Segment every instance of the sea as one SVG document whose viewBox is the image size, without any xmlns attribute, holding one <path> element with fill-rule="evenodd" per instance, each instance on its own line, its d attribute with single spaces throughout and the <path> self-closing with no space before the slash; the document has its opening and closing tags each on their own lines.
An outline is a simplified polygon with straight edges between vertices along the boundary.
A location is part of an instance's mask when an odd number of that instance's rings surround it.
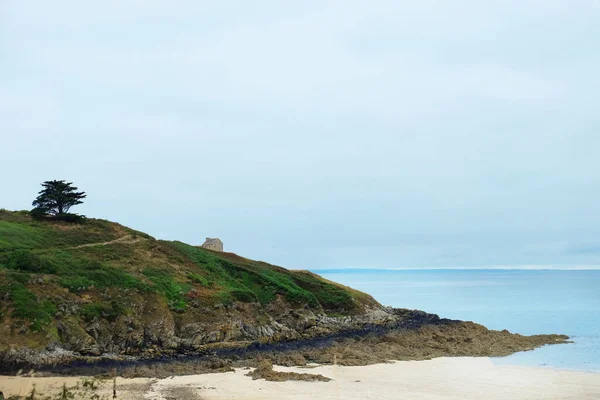
<svg viewBox="0 0 600 400">
<path fill-rule="evenodd" d="M 493 357 L 494 364 L 533 366 L 600 372 L 600 270 L 499 270 L 495 269 L 463 270 L 450 269 L 442 270 L 403 270 L 332 269 L 313 271 L 326 278 L 368 293 L 381 303 L 395 307 L 422 310 L 446 318 L 473 321 L 495 330 L 507 329 L 512 332 L 527 335 L 546 333 L 568 334 L 574 343 L 540 347 L 534 351 L 521 352 L 505 357 Z"/>
</svg>

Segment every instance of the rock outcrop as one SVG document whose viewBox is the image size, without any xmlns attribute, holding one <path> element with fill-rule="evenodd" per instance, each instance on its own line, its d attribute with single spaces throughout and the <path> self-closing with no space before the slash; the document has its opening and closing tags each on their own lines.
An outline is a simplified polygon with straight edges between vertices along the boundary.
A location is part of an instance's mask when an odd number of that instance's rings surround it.
<svg viewBox="0 0 600 400">
<path fill-rule="evenodd" d="M 503 356 L 519 351 L 531 350 L 542 345 L 568 343 L 565 335 L 544 335 L 524 336 L 504 331 L 493 331 L 475 323 L 443 319 L 435 315 L 413 310 L 385 308 L 381 307 L 358 316 L 336 317 L 295 312 L 293 317 L 282 315 L 282 322 L 272 319 L 263 324 L 252 324 L 233 318 L 215 327 L 199 323 L 187 324 L 177 329 L 172 320 L 159 314 L 147 325 L 141 345 L 134 352 L 120 334 L 119 321 L 102 329 L 88 326 L 87 330 L 72 323 L 60 325 L 64 340 L 43 350 L 21 348 L 0 352 L 0 372 L 14 372 L 19 369 L 32 369 L 77 374 L 106 373 L 116 367 L 125 376 L 162 376 L 174 373 L 193 373 L 228 367 L 253 365 L 257 359 L 267 359 L 282 365 L 303 365 L 309 362 L 330 363 L 336 356 L 338 364 L 347 365 L 362 365 L 393 360 L 416 360 L 442 356 Z"/>
</svg>

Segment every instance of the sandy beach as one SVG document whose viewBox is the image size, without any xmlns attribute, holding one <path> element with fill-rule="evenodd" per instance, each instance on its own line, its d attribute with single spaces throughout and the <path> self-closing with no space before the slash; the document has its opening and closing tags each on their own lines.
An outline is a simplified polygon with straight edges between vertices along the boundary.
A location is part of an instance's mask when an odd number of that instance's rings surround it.
<svg viewBox="0 0 600 400">
<path fill-rule="evenodd" d="M 171 377 L 164 379 L 152 379 L 142 378 L 117 380 L 117 399 L 187 400 L 192 399 L 219 400 L 228 399 L 298 400 L 303 399 L 375 399 L 380 400 L 405 399 L 600 399 L 600 373 L 581 372 L 529 367 L 497 366 L 488 358 L 439 358 L 426 361 L 406 361 L 357 367 L 347 367 L 328 365 L 311 368 L 285 367 L 275 367 L 279 371 L 316 373 L 332 378 L 331 382 L 305 382 L 301 381 L 271 382 L 263 380 L 253 380 L 245 375 L 249 370 L 238 369 L 233 372 Z M 37 392 L 46 395 L 59 391 L 64 382 L 70 387 L 81 384 L 82 378 L 73 377 L 65 378 L 34 378 L 1 376 L 0 387 L 7 396 L 19 394 L 24 395 L 35 383 Z M 104 381 L 96 391 L 98 395 L 112 398 L 113 381 Z"/>
</svg>

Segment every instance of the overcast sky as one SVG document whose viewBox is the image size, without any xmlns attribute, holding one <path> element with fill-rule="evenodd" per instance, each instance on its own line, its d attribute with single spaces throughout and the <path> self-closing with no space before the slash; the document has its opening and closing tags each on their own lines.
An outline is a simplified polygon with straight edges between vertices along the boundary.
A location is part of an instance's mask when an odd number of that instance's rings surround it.
<svg viewBox="0 0 600 400">
<path fill-rule="evenodd" d="M 85 204 L 72 210 L 93 217 L 110 219 L 161 238 L 201 244 L 206 236 L 221 237 L 228 251 L 292 268 L 374 268 L 547 265 L 561 266 L 600 265 L 600 0 L 310 1 L 47 1 L 1 0 L 0 5 L 0 208 L 29 209 L 42 180 L 67 179 L 89 194 Z"/>
</svg>

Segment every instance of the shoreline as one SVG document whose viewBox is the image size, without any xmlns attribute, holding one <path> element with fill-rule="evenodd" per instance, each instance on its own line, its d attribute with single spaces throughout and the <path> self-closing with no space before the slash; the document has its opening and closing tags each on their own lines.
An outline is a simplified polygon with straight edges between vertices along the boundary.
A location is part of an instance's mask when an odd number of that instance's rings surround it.
<svg viewBox="0 0 600 400">
<path fill-rule="evenodd" d="M 328 382 L 296 381 L 273 382 L 262 379 L 254 380 L 246 375 L 252 369 L 240 368 L 227 372 L 174 376 L 162 379 L 150 378 L 117 378 L 117 398 L 122 400 L 176 398 L 180 400 L 200 398 L 207 400 L 230 398 L 243 399 L 287 399 L 291 400 L 308 399 L 369 399 L 388 400 L 400 398 L 449 399 L 506 399 L 551 399 L 562 398 L 595 399 L 600 398 L 600 372 L 585 372 L 543 367 L 496 365 L 490 357 L 440 357 L 429 360 L 415 361 L 400 361 L 364 366 L 321 365 L 306 367 L 290 367 L 276 366 L 275 371 L 319 374 L 332 379 Z M 59 391 L 64 383 L 71 388 L 78 383 L 81 391 L 84 377 L 44 377 L 38 378 L 6 376 L 0 376 L 0 388 L 6 396 L 25 394 L 35 383 L 37 391 L 49 395 Z M 100 383 L 94 394 L 112 397 L 113 380 L 109 379 Z"/>
<path fill-rule="evenodd" d="M 247 343 L 229 342 L 215 343 L 199 351 L 195 350 L 179 352 L 173 350 L 147 358 L 122 355 L 83 356 L 60 348 L 45 352 L 20 351 L 5 353 L 4 360 L 0 351 L 0 373 L 11 374 L 21 370 L 73 376 L 110 376 L 163 378 L 167 376 L 227 371 L 234 367 L 255 367 L 257 361 L 264 358 L 276 364 L 285 366 L 304 365 L 309 362 L 324 364 L 334 363 L 335 358 L 338 364 L 349 366 L 371 365 L 392 360 L 427 360 L 438 357 L 493 357 L 504 356 L 545 346 L 571 343 L 566 335 L 549 334 L 525 336 L 507 331 L 490 330 L 481 325 L 468 321 L 441 319 L 436 315 L 417 311 L 394 309 L 395 314 L 407 314 L 408 318 L 401 317 L 398 326 L 365 326 L 360 330 L 341 331 L 334 334 L 297 340 L 266 343 L 255 342 Z M 35 362 L 14 362 L 15 357 L 24 357 Z"/>
<path fill-rule="evenodd" d="M 574 372 L 581 373 L 596 374 L 600 375 L 600 369 L 589 369 L 573 367 L 561 367 L 554 365 L 548 364 L 544 364 L 530 365 L 526 363 L 511 362 L 501 363 L 495 361 L 500 360 L 511 356 L 501 356 L 499 357 L 463 357 L 466 358 L 489 358 L 492 363 L 496 366 L 501 367 L 515 367 L 532 368 L 544 370 L 551 370 L 561 372 Z M 538 350 L 535 349 L 531 351 Z"/>
<path fill-rule="evenodd" d="M 493 365 L 499 367 L 524 368 L 531 368 L 543 370 L 548 370 L 560 372 L 572 372 L 590 374 L 596 374 L 600 375 L 600 370 L 590 369 L 575 368 L 563 367 L 559 367 L 551 365 L 529 365 L 514 363 L 515 364 L 509 363 L 496 363 L 494 359 L 497 358 L 504 358 L 502 357 L 463 357 L 466 358 L 489 358 Z M 439 358 L 444 358 L 443 356 Z"/>
</svg>

